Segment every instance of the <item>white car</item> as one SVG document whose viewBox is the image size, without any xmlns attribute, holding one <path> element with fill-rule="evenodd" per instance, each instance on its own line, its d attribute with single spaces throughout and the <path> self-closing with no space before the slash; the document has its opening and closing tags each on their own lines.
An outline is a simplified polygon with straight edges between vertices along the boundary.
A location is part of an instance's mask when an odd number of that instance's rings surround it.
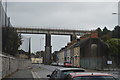
<svg viewBox="0 0 120 80">
<path fill-rule="evenodd" d="M 53 66 L 58 66 L 58 63 L 54 62 L 50 64 Z"/>
<path fill-rule="evenodd" d="M 64 63 L 58 63 L 59 66 L 64 66 Z"/>
</svg>

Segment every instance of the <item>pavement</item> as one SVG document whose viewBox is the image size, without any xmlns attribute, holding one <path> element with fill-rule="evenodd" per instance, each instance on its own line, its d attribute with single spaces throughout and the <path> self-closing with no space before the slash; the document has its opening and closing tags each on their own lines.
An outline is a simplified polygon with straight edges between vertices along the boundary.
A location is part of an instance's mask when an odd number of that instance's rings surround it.
<svg viewBox="0 0 120 80">
<path fill-rule="evenodd" d="M 17 71 L 8 77 L 1 79 L 4 80 L 33 80 L 33 76 L 31 72 L 31 69 L 27 68 L 26 69 L 22 69 Z"/>
<path fill-rule="evenodd" d="M 19 70 L 7 77 L 2 79 L 3 80 L 47 80 L 50 78 L 47 78 L 46 74 L 48 74 L 52 72 L 53 71 L 48 71 L 48 70 L 44 68 L 39 66 L 39 64 L 35 64 L 35 66 L 33 63 L 32 69 L 27 68 L 23 69 L 21 69 Z M 43 64 L 43 66 L 44 66 L 44 65 Z M 48 67 L 49 67 L 49 66 L 48 65 Z"/>
</svg>

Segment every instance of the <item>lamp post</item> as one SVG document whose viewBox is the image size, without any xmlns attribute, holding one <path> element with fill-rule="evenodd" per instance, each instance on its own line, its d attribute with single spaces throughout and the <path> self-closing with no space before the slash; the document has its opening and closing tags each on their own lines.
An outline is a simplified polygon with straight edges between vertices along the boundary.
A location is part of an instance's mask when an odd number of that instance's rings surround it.
<svg viewBox="0 0 120 80">
<path fill-rule="evenodd" d="M 29 39 L 29 45 L 28 56 L 29 60 L 31 57 L 31 36 Z"/>
<path fill-rule="evenodd" d="M 114 12 L 111 14 L 119 16 L 118 17 L 117 21 L 118 19 L 118 25 L 120 25 L 120 13 Z"/>
<path fill-rule="evenodd" d="M 120 11 L 118 6 L 118 13 L 117 12 L 114 12 L 112 13 L 113 15 L 118 15 L 118 26 L 120 26 L 120 13 L 119 12 Z M 120 71 L 118 67 L 118 79 L 120 79 Z M 117 66 L 118 66 L 118 63 L 119 61 L 118 60 L 119 57 L 117 57 Z M 119 5 L 118 5 L 119 6 Z M 118 43 L 119 44 L 119 43 Z"/>
</svg>

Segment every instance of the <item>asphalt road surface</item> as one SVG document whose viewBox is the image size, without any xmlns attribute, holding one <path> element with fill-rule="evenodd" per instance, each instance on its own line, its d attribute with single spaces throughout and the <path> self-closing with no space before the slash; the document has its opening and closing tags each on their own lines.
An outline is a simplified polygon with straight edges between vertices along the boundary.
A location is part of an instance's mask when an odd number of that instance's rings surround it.
<svg viewBox="0 0 120 80">
<path fill-rule="evenodd" d="M 43 78 L 48 79 L 47 75 L 52 73 L 52 71 L 53 71 L 57 68 L 62 68 L 64 67 L 54 66 L 47 65 L 41 64 L 33 64 L 33 68 L 31 72 L 32 72 L 33 76 L 33 78 Z M 117 71 L 101 71 L 91 70 L 87 70 L 85 71 L 92 72 L 99 72 L 112 74 L 115 78 L 118 78 L 120 76 L 118 74 L 120 73 Z"/>
</svg>

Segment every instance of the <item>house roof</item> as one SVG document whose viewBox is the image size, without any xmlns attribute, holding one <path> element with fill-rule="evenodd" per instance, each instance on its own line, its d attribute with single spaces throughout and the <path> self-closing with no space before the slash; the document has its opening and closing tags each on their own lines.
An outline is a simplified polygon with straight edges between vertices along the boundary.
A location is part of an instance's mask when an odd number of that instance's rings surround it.
<svg viewBox="0 0 120 80">
<path fill-rule="evenodd" d="M 78 46 L 83 47 L 86 45 L 88 45 L 88 42 L 93 41 L 91 42 L 97 44 L 94 42 L 99 42 L 101 46 L 106 47 L 107 47 L 106 43 L 101 40 L 97 38 L 89 38 L 85 39 L 81 39 L 81 40 L 76 42 L 76 44 L 75 44 L 70 48 L 80 47 Z"/>
<path fill-rule="evenodd" d="M 77 47 L 81 47 L 81 48 L 86 46 L 87 45 L 91 42 L 93 43 L 91 44 L 97 44 L 97 43 L 101 46 L 105 48 L 108 48 L 107 44 L 101 40 L 97 38 L 85 38 L 87 39 L 82 39 L 78 40 L 73 44 L 62 48 L 58 53 L 62 51 L 64 51 L 68 49 Z"/>
<path fill-rule="evenodd" d="M 74 48 L 80 46 L 85 43 L 88 39 L 81 39 L 81 40 L 76 42 L 76 44 L 75 44 L 70 48 Z"/>
</svg>

